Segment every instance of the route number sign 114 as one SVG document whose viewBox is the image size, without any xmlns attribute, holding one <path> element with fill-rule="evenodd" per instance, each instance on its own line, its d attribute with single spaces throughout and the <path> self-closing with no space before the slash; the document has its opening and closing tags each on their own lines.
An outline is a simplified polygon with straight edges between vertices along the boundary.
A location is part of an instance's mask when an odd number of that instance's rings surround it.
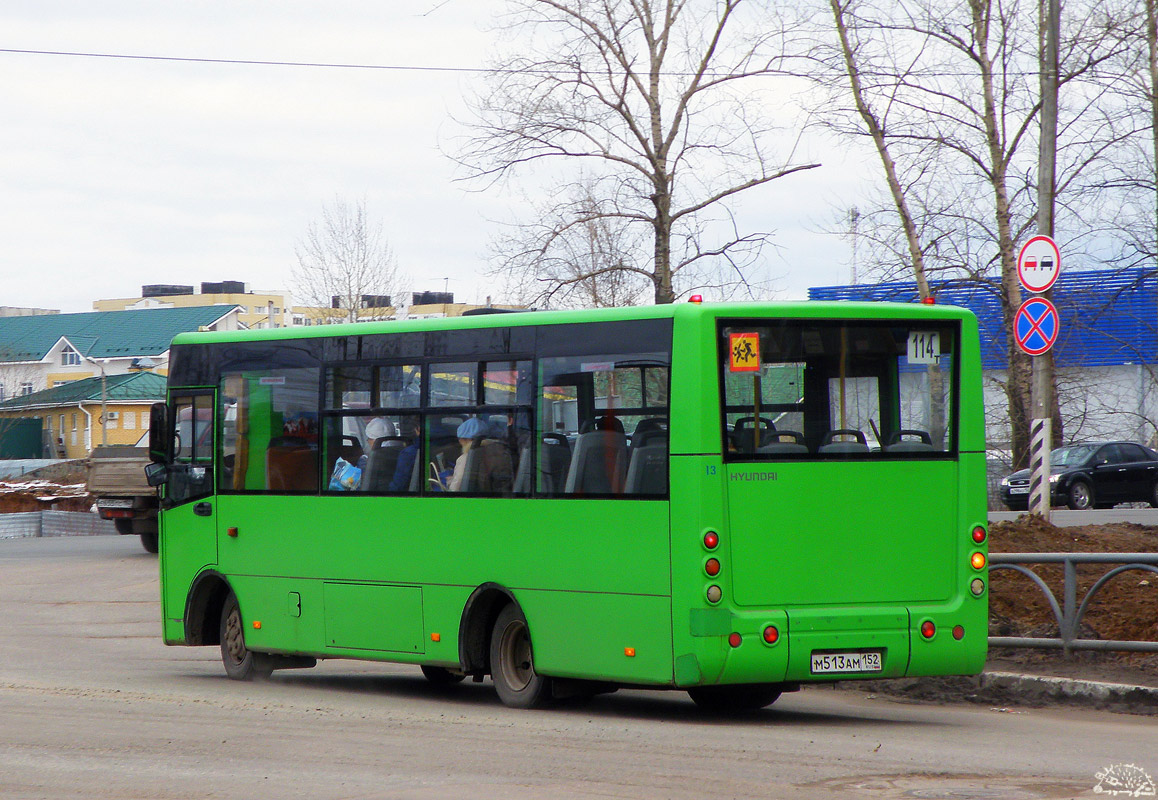
<svg viewBox="0 0 1158 800">
<path fill-rule="evenodd" d="M 934 365 L 938 363 L 941 355 L 941 350 L 938 331 L 910 331 L 908 339 L 907 355 L 909 364 L 917 364 Z"/>
</svg>

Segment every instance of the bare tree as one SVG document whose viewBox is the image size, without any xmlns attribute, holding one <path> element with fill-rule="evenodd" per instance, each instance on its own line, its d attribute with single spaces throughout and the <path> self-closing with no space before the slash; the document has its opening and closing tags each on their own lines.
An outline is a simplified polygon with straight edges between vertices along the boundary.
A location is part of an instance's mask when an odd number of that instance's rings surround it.
<svg viewBox="0 0 1158 800">
<path fill-rule="evenodd" d="M 635 305 L 645 298 L 652 285 L 648 278 L 647 247 L 642 230 L 614 212 L 613 201 L 600 198 L 594 181 L 586 180 L 573 184 L 571 197 L 551 199 L 531 221 L 513 227 L 509 234 L 497 240 L 494 247 L 498 272 L 506 276 L 513 296 L 522 304 L 545 307 L 609 307 Z"/>
<path fill-rule="evenodd" d="M 354 321 L 381 318 L 386 297 L 393 297 L 400 288 L 399 269 L 391 249 L 383 237 L 381 223 L 370 221 L 364 198 L 351 205 L 338 197 L 332 203 L 323 205 L 321 219 L 310 224 L 295 248 L 298 266 L 292 271 L 296 295 L 312 309 L 317 322 Z"/>
<path fill-rule="evenodd" d="M 723 293 L 751 285 L 750 268 L 770 235 L 766 232 L 741 234 L 734 224 L 732 204 L 740 194 L 817 164 L 792 164 L 792 155 L 774 157 L 773 102 L 744 90 L 757 78 L 782 73 L 785 34 L 754 0 L 662 0 L 511 0 L 508 28 L 519 33 L 519 53 L 498 64 L 489 92 L 478 100 L 472 136 L 460 156 L 471 178 L 494 181 L 532 173 L 560 201 L 522 241 L 509 240 L 503 264 L 523 270 L 539 265 L 538 277 L 547 296 L 615 274 L 648 282 L 656 302 L 665 303 L 694 288 L 713 288 Z M 601 220 L 628 243 L 650 239 L 650 259 L 581 259 L 560 272 L 560 260 L 579 245 L 566 240 L 590 241 L 590 226 Z M 599 193 L 585 199 L 587 185 Z"/>
<path fill-rule="evenodd" d="M 1001 297 L 1006 332 L 1010 330 L 1022 297 L 1016 270 L 1016 245 L 1033 229 L 1036 206 L 1037 119 L 1040 111 L 1038 5 L 1016 1 L 976 0 L 949 6 L 930 0 L 828 0 L 837 46 L 816 51 L 821 82 L 831 89 L 822 118 L 839 133 L 870 137 L 884 166 L 890 215 L 898 221 L 875 234 L 888 263 L 905 265 L 925 295 L 932 275 L 966 280 L 991 280 Z M 1060 132 L 1058 193 L 1062 195 L 1085 173 L 1103 161 L 1120 136 L 1099 104 L 1099 89 L 1072 94 Z M 1059 80 L 1062 86 L 1083 80 L 1120 51 L 1120 42 L 1099 0 L 1091 0 L 1081 16 L 1069 24 Z M 1031 379 L 1030 360 L 1008 335 L 1008 371 L 1004 381 L 1014 463 L 1023 464 L 1027 453 Z M 882 217 L 869 208 L 860 225 Z M 1055 394 L 1054 407 L 1056 435 L 1062 435 Z M 1070 207 L 1068 221 L 1078 221 L 1081 212 Z"/>
</svg>

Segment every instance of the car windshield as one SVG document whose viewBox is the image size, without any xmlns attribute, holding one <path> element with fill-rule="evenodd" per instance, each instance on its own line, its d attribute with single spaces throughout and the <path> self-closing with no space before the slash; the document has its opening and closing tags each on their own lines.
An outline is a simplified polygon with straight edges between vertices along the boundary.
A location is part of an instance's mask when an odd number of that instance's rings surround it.
<svg viewBox="0 0 1158 800">
<path fill-rule="evenodd" d="M 1097 449 L 1097 445 L 1074 445 L 1055 449 L 1051 452 L 1050 461 L 1052 466 L 1072 466 L 1079 465 L 1087 461 Z"/>
</svg>

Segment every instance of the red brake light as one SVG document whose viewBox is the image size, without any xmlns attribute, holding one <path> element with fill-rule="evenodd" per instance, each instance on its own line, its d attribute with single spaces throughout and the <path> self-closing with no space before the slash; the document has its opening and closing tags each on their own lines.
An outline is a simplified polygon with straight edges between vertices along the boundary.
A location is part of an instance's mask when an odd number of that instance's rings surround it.
<svg viewBox="0 0 1158 800">
<path fill-rule="evenodd" d="M 972 538 L 975 543 L 980 544 L 986 541 L 987 535 L 985 528 L 981 526 L 976 526 L 972 532 Z"/>
<path fill-rule="evenodd" d="M 709 532 L 705 534 L 703 541 L 706 548 L 713 551 L 719 544 L 719 537 L 717 533 L 713 532 Z"/>
</svg>

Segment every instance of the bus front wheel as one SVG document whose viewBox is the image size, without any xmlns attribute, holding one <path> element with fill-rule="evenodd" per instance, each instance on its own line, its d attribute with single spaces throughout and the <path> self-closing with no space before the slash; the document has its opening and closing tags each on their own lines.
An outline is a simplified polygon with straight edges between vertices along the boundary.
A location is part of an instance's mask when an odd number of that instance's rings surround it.
<svg viewBox="0 0 1158 800">
<path fill-rule="evenodd" d="M 493 682 L 501 701 L 509 707 L 528 709 L 544 706 L 551 697 L 550 679 L 538 674 L 534 668 L 532 644 L 525 616 L 517 606 L 512 604 L 506 606 L 499 614 L 494 627 L 490 644 L 490 663 Z"/>
<path fill-rule="evenodd" d="M 736 713 L 756 711 L 774 703 L 780 696 L 782 692 L 778 685 L 724 685 L 722 686 L 704 686 L 688 689 L 688 693 L 695 704 L 703 710 L 715 713 Z"/>
<path fill-rule="evenodd" d="M 224 603 L 220 626 L 220 646 L 223 664 L 227 674 L 232 679 L 245 681 L 267 677 L 273 672 L 267 657 L 262 654 L 248 650 L 244 638 L 244 629 L 236 595 L 230 592 Z"/>
</svg>

